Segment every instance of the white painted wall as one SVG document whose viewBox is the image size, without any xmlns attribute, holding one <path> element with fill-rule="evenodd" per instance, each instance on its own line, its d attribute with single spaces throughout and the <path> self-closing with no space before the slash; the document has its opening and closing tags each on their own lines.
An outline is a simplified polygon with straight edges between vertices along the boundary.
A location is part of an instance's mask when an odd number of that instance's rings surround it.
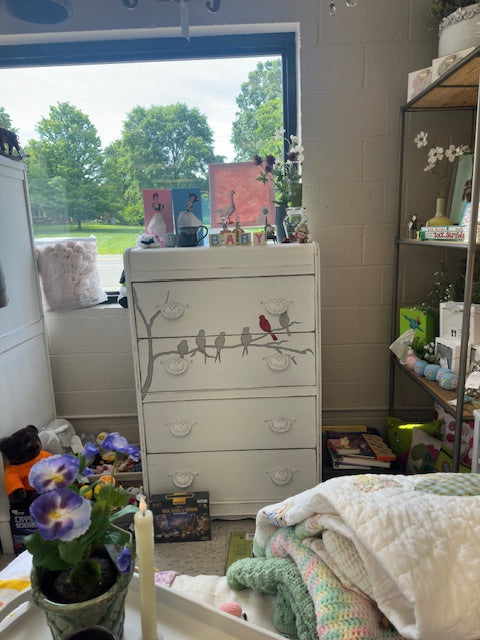
<svg viewBox="0 0 480 640">
<path fill-rule="evenodd" d="M 362 421 L 374 426 L 382 422 L 387 409 L 393 251 L 398 161 L 399 108 L 406 100 L 408 72 L 427 66 L 437 54 L 436 34 L 428 28 L 426 13 L 430 0 L 360 0 L 353 10 L 338 0 L 336 17 L 328 16 L 328 0 L 222 0 L 220 13 L 210 15 L 203 0 L 189 0 L 192 34 L 299 29 L 299 85 L 302 140 L 305 148 L 304 193 L 313 239 L 320 243 L 322 274 L 322 339 L 324 424 Z M 132 370 L 126 314 L 123 309 L 95 309 L 47 317 L 58 413 L 68 416 L 123 414 L 127 422 L 135 412 Z M 45 27 L 23 23 L 6 15 L 0 7 L 0 43 L 44 41 L 132 36 L 179 35 L 178 4 L 141 0 L 136 11 L 127 11 L 119 0 L 73 0 L 73 18 L 45 32 Z M 412 265 L 419 271 L 426 255 L 412 257 Z"/>
</svg>

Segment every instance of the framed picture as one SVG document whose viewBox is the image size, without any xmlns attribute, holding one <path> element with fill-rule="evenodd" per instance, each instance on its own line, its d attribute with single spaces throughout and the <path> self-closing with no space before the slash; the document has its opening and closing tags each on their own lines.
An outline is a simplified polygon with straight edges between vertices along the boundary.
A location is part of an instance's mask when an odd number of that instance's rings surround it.
<svg viewBox="0 0 480 640">
<path fill-rule="evenodd" d="M 172 192 L 168 189 L 147 189 L 142 191 L 144 210 L 144 222 L 147 233 L 160 237 L 165 233 L 174 231 L 172 199 Z"/>
<path fill-rule="evenodd" d="M 267 223 L 275 225 L 274 185 L 270 180 L 265 184 L 257 180 L 261 170 L 253 162 L 248 162 L 213 164 L 209 164 L 211 215 L 211 228 L 222 228 L 222 216 L 226 217 L 229 226 L 233 227 L 237 216 L 242 227 L 263 226 Z M 268 210 L 267 220 L 265 220 L 264 210 Z"/>
<path fill-rule="evenodd" d="M 449 217 L 453 224 L 461 224 L 465 208 L 470 204 L 470 197 L 465 193 L 467 181 L 472 180 L 473 170 L 473 154 L 465 154 L 458 157 L 455 176 L 450 187 L 451 191 L 451 203 Z"/>
</svg>

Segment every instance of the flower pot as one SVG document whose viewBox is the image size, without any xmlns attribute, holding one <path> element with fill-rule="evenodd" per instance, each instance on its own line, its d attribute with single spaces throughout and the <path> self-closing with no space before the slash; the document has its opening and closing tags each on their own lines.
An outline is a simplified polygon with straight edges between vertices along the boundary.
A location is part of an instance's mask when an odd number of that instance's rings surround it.
<svg viewBox="0 0 480 640">
<path fill-rule="evenodd" d="M 439 43 L 438 56 L 441 57 L 460 51 L 469 47 L 475 47 L 480 45 L 480 3 L 476 3 L 471 5 L 459 8 L 448 16 L 443 19 L 439 27 Z"/>
<path fill-rule="evenodd" d="M 44 585 L 51 580 L 51 572 L 41 568 L 33 567 L 31 576 L 32 598 L 35 604 L 45 612 L 53 640 L 62 640 L 70 634 L 87 627 L 100 626 L 110 631 L 115 637 L 122 638 L 125 614 L 125 601 L 130 581 L 133 574 L 133 565 L 130 573 L 123 575 L 119 573 L 115 583 L 108 591 L 92 599 L 83 602 L 68 604 L 63 604 L 50 600 L 44 593 Z"/>
<path fill-rule="evenodd" d="M 277 241 L 281 243 L 285 240 L 286 236 L 285 232 L 284 223 L 286 216 L 286 208 L 282 206 L 277 205 L 275 209 L 276 209 L 276 231 Z"/>
</svg>

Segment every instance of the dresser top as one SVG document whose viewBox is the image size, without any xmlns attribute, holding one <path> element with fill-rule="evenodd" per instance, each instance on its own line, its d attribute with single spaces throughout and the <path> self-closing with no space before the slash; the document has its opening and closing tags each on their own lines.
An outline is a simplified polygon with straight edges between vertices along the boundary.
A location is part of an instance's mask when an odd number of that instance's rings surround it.
<svg viewBox="0 0 480 640">
<path fill-rule="evenodd" d="M 126 249 L 124 256 L 125 271 L 128 281 L 142 281 L 176 279 L 186 279 L 210 277 L 244 277 L 271 275 L 290 275 L 313 274 L 318 260 L 318 245 L 314 242 L 303 244 L 269 244 L 261 246 L 229 247 L 180 247 L 155 249 L 134 247 Z"/>
</svg>

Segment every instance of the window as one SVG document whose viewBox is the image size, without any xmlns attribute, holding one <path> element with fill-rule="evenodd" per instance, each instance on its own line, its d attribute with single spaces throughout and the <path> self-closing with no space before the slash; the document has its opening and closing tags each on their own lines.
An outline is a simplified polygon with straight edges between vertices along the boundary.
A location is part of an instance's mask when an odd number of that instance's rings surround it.
<svg viewBox="0 0 480 640">
<path fill-rule="evenodd" d="M 117 291 L 122 268 L 122 249 L 133 244 L 144 228 L 138 210 L 142 189 L 173 188 L 199 188 L 203 197 L 204 222 L 209 223 L 208 174 L 192 168 L 187 178 L 162 171 L 162 160 L 147 162 L 127 149 L 129 141 L 125 126 L 143 117 L 144 126 L 156 126 L 149 110 L 156 103 L 148 91 L 149 104 L 145 103 L 146 87 L 156 86 L 158 105 L 187 105 L 186 116 L 180 108 L 175 117 L 205 116 L 212 133 L 211 148 L 214 163 L 248 159 L 246 150 L 236 153 L 230 141 L 232 133 L 218 114 L 225 106 L 221 93 L 230 91 L 229 119 L 235 119 L 235 98 L 257 64 L 276 60 L 281 68 L 281 115 L 286 136 L 296 132 L 295 37 L 293 33 L 191 38 L 191 42 L 175 38 L 0 46 L 0 72 L 3 86 L 11 87 L 11 93 L 22 94 L 28 112 L 34 111 L 32 105 L 40 101 L 41 90 L 28 88 L 28 75 L 32 70 L 45 79 L 49 107 L 54 106 L 57 121 L 67 118 L 77 119 L 76 125 L 82 137 L 98 135 L 100 144 L 99 154 L 91 153 L 94 143 L 76 163 L 83 166 L 85 179 L 77 190 L 47 165 L 55 166 L 55 154 L 48 152 L 58 133 L 52 121 L 42 132 L 43 149 L 35 144 L 40 135 L 22 123 L 20 114 L 8 109 L 9 100 L 5 92 L 0 103 L 19 132 L 21 145 L 33 140 L 28 176 L 35 236 L 55 235 L 76 236 L 95 234 L 99 248 L 98 264 L 103 288 Z M 208 103 L 188 91 L 188 75 L 203 78 L 203 94 L 208 96 Z M 111 106 L 122 100 L 125 104 L 123 122 L 113 115 Z M 46 106 L 39 117 L 49 120 L 51 114 Z M 163 109 L 160 115 L 165 118 L 174 117 Z M 145 145 L 151 144 L 152 137 L 145 136 Z M 171 78 L 169 82 L 158 81 L 160 77 Z M 102 184 L 102 189 L 92 189 L 95 184 Z M 72 80 L 78 92 L 72 92 Z"/>
</svg>

